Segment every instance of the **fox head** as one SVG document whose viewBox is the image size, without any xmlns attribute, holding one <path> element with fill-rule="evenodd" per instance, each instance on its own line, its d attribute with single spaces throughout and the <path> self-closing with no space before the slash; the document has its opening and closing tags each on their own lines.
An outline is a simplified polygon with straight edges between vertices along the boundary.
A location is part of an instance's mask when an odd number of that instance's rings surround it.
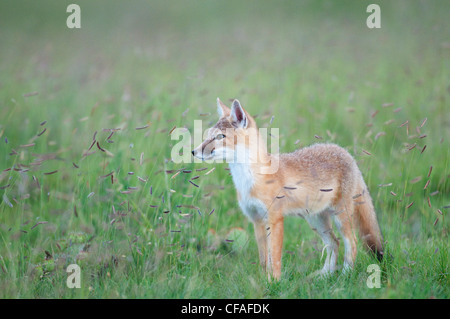
<svg viewBox="0 0 450 319">
<path fill-rule="evenodd" d="M 254 120 L 244 109 L 238 100 L 234 100 L 230 108 L 223 104 L 218 97 L 217 102 L 217 110 L 219 115 L 219 119 L 217 123 L 207 131 L 205 140 L 197 147 L 192 151 L 192 155 L 203 160 L 224 160 L 229 163 L 242 163 L 249 160 L 253 149 L 258 142 L 258 129 Z"/>
</svg>

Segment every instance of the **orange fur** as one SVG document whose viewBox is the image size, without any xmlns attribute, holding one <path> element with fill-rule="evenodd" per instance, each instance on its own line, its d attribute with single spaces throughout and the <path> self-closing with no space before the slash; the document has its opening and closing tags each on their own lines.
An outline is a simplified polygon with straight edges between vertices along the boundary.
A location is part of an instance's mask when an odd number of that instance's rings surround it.
<svg viewBox="0 0 450 319">
<path fill-rule="evenodd" d="M 305 218 L 313 229 L 321 236 L 328 254 L 321 274 L 333 272 L 336 266 L 339 243 L 333 233 L 330 219 L 334 219 L 336 225 L 343 238 L 345 246 L 344 269 L 349 269 L 353 267 L 357 252 L 356 239 L 356 230 L 358 230 L 366 245 L 380 257 L 383 253 L 382 238 L 371 199 L 361 173 L 354 159 L 345 149 L 333 144 L 317 144 L 297 150 L 288 154 L 269 154 L 260 135 L 255 121 L 242 107 L 238 100 L 234 101 L 231 110 L 218 99 L 217 103 L 220 119 L 210 130 L 207 139 L 192 152 L 194 156 L 204 159 L 226 159 L 230 164 L 230 168 L 237 191 L 239 203 L 245 215 L 254 223 L 260 261 L 261 265 L 277 280 L 281 275 L 281 262 L 284 226 L 284 216 L 295 215 Z M 274 164 L 278 166 L 276 173 L 265 173 L 264 169 Z M 238 163 L 238 159 L 244 159 L 245 163 Z M 244 150 L 245 156 L 240 157 Z"/>
</svg>

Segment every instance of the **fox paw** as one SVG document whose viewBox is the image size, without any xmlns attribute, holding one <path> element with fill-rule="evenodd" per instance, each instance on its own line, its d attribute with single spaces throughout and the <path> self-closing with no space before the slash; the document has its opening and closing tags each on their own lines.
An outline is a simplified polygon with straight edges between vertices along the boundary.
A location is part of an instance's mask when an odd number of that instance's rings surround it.
<svg viewBox="0 0 450 319">
<path fill-rule="evenodd" d="M 315 271 L 309 275 L 308 274 L 308 278 L 326 278 L 333 274 L 335 272 L 334 270 L 322 268 L 322 269 Z"/>
</svg>

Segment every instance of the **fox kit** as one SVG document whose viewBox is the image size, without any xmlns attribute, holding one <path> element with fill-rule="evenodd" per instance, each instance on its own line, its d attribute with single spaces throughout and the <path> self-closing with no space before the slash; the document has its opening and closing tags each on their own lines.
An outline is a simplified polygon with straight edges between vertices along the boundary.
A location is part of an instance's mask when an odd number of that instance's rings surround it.
<svg viewBox="0 0 450 319">
<path fill-rule="evenodd" d="M 345 250 L 343 270 L 352 269 L 357 252 L 356 238 L 355 234 L 357 230 L 365 244 L 381 260 L 383 256 L 382 238 L 371 198 L 361 173 L 354 159 L 345 149 L 333 144 L 315 144 L 287 154 L 269 154 L 260 134 L 254 119 L 243 109 L 238 100 L 234 100 L 230 109 L 217 98 L 217 107 L 220 118 L 214 126 L 209 129 L 207 138 L 196 148 L 192 151 L 193 156 L 205 160 L 224 160 L 228 162 L 237 193 L 239 204 L 243 212 L 254 225 L 259 254 L 260 264 L 268 273 L 269 278 L 279 279 L 281 274 L 281 262 L 284 226 L 284 217 L 292 215 L 304 218 L 315 232 L 322 238 L 327 254 L 324 266 L 318 273 L 327 274 L 336 271 L 339 243 L 332 230 L 331 222 L 332 218 L 343 239 Z"/>
</svg>

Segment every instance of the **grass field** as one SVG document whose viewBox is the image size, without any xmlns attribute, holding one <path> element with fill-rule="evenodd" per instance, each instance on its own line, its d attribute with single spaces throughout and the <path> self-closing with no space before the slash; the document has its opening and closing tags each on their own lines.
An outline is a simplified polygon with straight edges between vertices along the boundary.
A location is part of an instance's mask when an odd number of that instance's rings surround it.
<svg viewBox="0 0 450 319">
<path fill-rule="evenodd" d="M 449 298 L 449 236 L 450 40 L 449 2 L 432 1 L 380 1 L 382 29 L 367 29 L 366 22 L 368 1 L 174 1 L 120 1 L 80 1 L 82 29 L 66 28 L 66 6 L 74 1 L 2 1 L 0 5 L 0 251 L 0 298 Z M 169 134 L 173 127 L 193 129 L 195 120 L 202 120 L 204 129 L 217 121 L 215 101 L 219 96 L 224 102 L 236 97 L 255 118 L 259 126 L 279 128 L 281 152 L 288 152 L 316 142 L 334 142 L 348 149 L 357 160 L 373 198 L 388 253 L 392 256 L 381 263 L 381 288 L 368 289 L 366 266 L 378 262 L 361 249 L 353 273 L 315 279 L 307 276 L 321 267 L 322 242 L 302 219 L 286 218 L 281 282 L 269 283 L 259 266 L 252 224 L 241 214 L 227 164 L 212 165 L 171 162 L 171 149 L 177 142 Z M 66 267 L 76 262 L 81 268 L 81 289 L 68 289 Z M 198 174 L 198 188 L 187 181 Z M 341 244 L 339 263 L 343 260 Z"/>
</svg>

